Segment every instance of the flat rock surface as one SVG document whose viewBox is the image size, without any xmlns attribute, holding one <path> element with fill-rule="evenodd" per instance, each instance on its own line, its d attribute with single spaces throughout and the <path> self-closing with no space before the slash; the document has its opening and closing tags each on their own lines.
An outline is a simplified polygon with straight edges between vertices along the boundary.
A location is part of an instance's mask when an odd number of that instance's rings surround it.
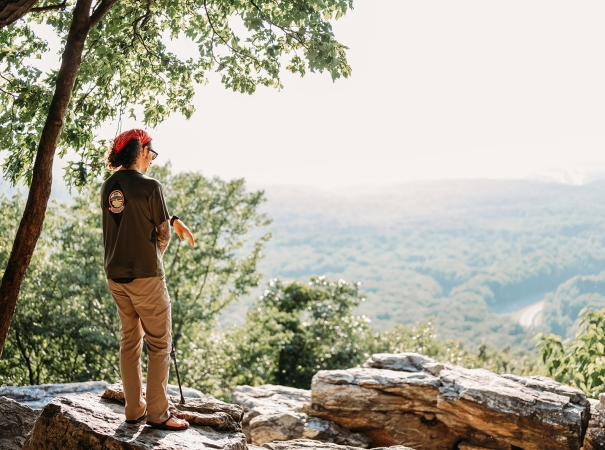
<svg viewBox="0 0 605 450">
<path fill-rule="evenodd" d="M 20 450 L 23 446 L 27 435 L 31 430 L 39 415 L 39 411 L 35 411 L 27 406 L 22 405 L 11 399 L 4 397 L 0 397 L 0 450 Z"/>
<path fill-rule="evenodd" d="M 218 400 L 212 397 L 194 398 L 184 398 L 185 402 L 181 404 L 180 397 L 168 396 L 171 404 L 170 410 L 175 416 L 187 420 L 190 424 L 204 426 L 209 426 L 217 430 L 237 431 L 241 431 L 241 423 L 243 415 L 243 408 L 237 405 L 229 404 Z M 116 401 L 122 404 L 125 403 L 123 388 L 121 384 L 108 385 L 102 396 L 104 399 Z"/>
<path fill-rule="evenodd" d="M 333 421 L 353 431 L 360 430 L 372 438 L 372 446 L 408 445 L 418 450 L 455 450 L 461 441 L 469 448 L 509 449 L 513 446 L 525 450 L 579 450 L 587 427 L 590 407 L 585 396 L 580 390 L 565 386 L 545 377 L 532 377 L 500 376 L 481 369 L 468 369 L 439 363 L 422 355 L 405 353 L 397 355 L 378 354 L 369 359 L 364 368 L 318 372 L 313 379 L 311 407 L 307 414 Z"/>
<path fill-rule="evenodd" d="M 0 387 L 0 395 L 14 400 L 33 409 L 40 409 L 54 398 L 58 396 L 68 397 L 86 393 L 102 394 L 108 386 L 108 383 L 104 381 L 90 381 L 86 382 L 24 386 L 10 386 Z M 204 396 L 200 391 L 191 388 L 183 387 L 183 396 L 187 398 L 204 398 Z M 167 391 L 169 395 L 181 397 L 178 386 L 172 385 L 168 385 Z"/>
<path fill-rule="evenodd" d="M 44 407 L 24 447 L 25 450 L 61 450 L 74 448 L 92 450 L 143 449 L 172 450 L 207 449 L 246 450 L 245 436 L 239 432 L 217 431 L 208 427 L 193 426 L 186 430 L 177 432 L 173 431 L 156 430 L 142 423 L 133 425 L 126 424 L 122 405 L 114 401 L 103 399 L 98 395 L 89 393 L 67 398 L 57 397 Z"/>
</svg>

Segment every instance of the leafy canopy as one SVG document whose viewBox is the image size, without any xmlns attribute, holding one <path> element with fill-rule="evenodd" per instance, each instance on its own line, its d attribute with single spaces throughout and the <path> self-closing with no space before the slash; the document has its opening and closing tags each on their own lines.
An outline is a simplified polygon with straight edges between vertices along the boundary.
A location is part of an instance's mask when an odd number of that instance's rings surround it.
<svg viewBox="0 0 605 450">
<path fill-rule="evenodd" d="M 351 69 L 346 60 L 345 47 L 335 39 L 331 23 L 352 8 L 352 0 L 297 0 L 293 1 L 257 0 L 200 0 L 188 1 L 160 0 L 146 3 L 125 0 L 116 3 L 104 19 L 90 32 L 58 146 L 61 157 L 71 148 L 80 159 L 70 164 L 65 177 L 69 185 L 80 187 L 103 170 L 99 149 L 103 141 L 97 141 L 95 131 L 105 122 L 119 120 L 124 114 L 141 119 L 146 126 L 154 127 L 175 111 L 190 118 L 194 111 L 192 104 L 195 83 L 204 83 L 210 70 L 219 72 L 224 86 L 238 92 L 253 94 L 258 85 L 282 88 L 280 75 L 282 68 L 302 76 L 307 72 L 328 72 L 334 80 L 351 75 Z M 57 78 L 58 70 L 43 71 L 38 63 L 50 47 L 38 33 L 40 24 L 47 24 L 60 39 L 63 47 L 71 22 L 75 0 L 70 0 L 65 9 L 31 14 L 0 31 L 0 123 L 10 125 L 0 128 L 0 148 L 10 150 L 3 166 L 4 176 L 14 184 L 20 181 L 31 182 L 32 164 Z M 166 39 L 182 38 L 197 49 L 196 57 L 182 58 L 166 49 Z"/>
</svg>

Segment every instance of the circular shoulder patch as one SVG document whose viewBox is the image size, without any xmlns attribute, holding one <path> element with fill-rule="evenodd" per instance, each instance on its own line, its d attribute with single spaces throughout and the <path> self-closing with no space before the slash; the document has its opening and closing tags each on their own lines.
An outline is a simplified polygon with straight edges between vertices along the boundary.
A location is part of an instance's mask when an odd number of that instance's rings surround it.
<svg viewBox="0 0 605 450">
<path fill-rule="evenodd" d="M 124 194 L 119 190 L 113 190 L 109 195 L 109 211 L 116 214 L 121 213 L 124 209 L 125 202 L 124 199 Z"/>
</svg>

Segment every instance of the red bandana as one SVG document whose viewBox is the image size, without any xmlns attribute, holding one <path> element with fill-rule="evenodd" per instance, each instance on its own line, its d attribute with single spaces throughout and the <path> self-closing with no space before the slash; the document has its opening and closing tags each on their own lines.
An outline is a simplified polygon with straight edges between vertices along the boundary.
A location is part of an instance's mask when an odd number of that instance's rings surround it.
<svg viewBox="0 0 605 450">
<path fill-rule="evenodd" d="M 147 143 L 151 141 L 151 138 L 147 132 L 141 129 L 131 129 L 120 134 L 114 138 L 113 143 L 113 148 L 115 153 L 118 154 L 131 140 L 138 139 L 143 146 Z"/>
</svg>

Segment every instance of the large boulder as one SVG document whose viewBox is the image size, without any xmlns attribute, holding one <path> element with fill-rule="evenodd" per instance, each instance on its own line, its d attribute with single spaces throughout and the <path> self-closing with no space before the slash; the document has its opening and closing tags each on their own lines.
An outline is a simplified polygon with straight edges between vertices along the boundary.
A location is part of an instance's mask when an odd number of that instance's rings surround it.
<svg viewBox="0 0 605 450">
<path fill-rule="evenodd" d="M 39 415 L 39 411 L 36 411 L 27 406 L 22 405 L 11 399 L 4 397 L 0 397 L 0 450 L 20 450 L 23 446 L 27 435 L 31 430 L 35 422 Z"/>
<path fill-rule="evenodd" d="M 331 421 L 319 418 L 311 418 L 303 411 L 310 406 L 311 391 L 276 385 L 264 385 L 259 387 L 243 386 L 236 387 L 232 399 L 233 403 L 243 406 L 245 411 L 242 423 L 244 432 L 247 436 L 249 442 L 255 445 L 260 445 L 274 441 L 284 441 L 305 438 L 344 445 L 367 448 L 370 441 L 368 437 L 360 433 L 352 433 L 347 429 Z"/>
<path fill-rule="evenodd" d="M 123 405 L 114 400 L 104 399 L 97 395 L 88 393 L 70 397 L 57 397 L 44 407 L 23 448 L 25 450 L 62 450 L 66 449 L 113 450 L 117 449 L 128 450 L 176 450 L 205 449 L 209 448 L 231 450 L 246 450 L 246 439 L 244 434 L 237 431 L 219 430 L 204 426 L 193 426 L 184 431 L 175 432 L 154 429 L 145 425 L 145 421 L 131 426 L 125 422 L 124 409 Z M 187 400 L 186 405 L 193 410 L 186 413 L 202 416 L 215 413 L 205 408 L 207 404 L 196 412 L 193 400 Z M 234 418 L 223 411 L 217 411 L 227 416 L 234 422 Z"/>
<path fill-rule="evenodd" d="M 412 353 L 403 353 L 398 355 L 378 354 L 369 359 L 364 368 L 318 372 L 312 380 L 311 403 L 308 413 L 313 416 L 331 420 L 351 430 L 362 430 L 372 439 L 371 446 L 409 445 L 417 450 L 491 449 L 554 450 L 578 450 L 582 445 L 590 414 L 589 402 L 581 391 L 558 383 L 546 377 L 519 377 L 511 375 L 500 376 L 481 369 L 472 370 L 450 365 L 444 365 L 424 356 Z"/>
</svg>

